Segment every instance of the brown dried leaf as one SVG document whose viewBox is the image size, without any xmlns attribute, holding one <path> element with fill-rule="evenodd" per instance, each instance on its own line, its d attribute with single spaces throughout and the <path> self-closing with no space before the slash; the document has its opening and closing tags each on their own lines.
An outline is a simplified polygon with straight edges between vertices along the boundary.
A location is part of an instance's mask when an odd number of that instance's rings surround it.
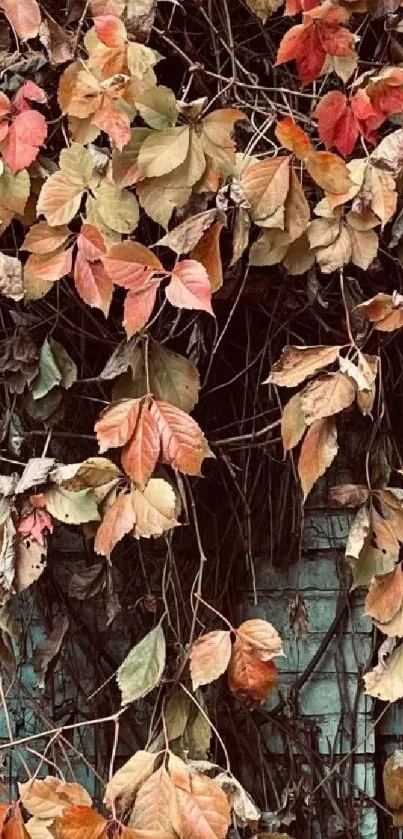
<svg viewBox="0 0 403 839">
<path fill-rule="evenodd" d="M 317 480 L 322 476 L 333 461 L 338 451 L 337 436 L 337 431 L 334 418 L 329 416 L 315 420 L 307 432 L 302 445 L 298 465 L 298 473 L 300 478 L 303 495 L 305 500 Z"/>
</svg>

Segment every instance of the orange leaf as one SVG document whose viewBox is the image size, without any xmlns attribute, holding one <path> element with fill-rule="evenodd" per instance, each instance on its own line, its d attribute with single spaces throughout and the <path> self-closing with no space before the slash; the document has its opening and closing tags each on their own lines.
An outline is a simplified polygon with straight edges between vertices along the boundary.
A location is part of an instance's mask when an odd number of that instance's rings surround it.
<svg viewBox="0 0 403 839">
<path fill-rule="evenodd" d="M 0 0 L 0 6 L 19 38 L 25 40 L 36 37 L 38 33 L 41 20 L 41 15 L 39 6 L 36 0 L 7 0 Z"/>
<path fill-rule="evenodd" d="M 145 487 L 154 470 L 159 455 L 160 447 L 159 431 L 154 417 L 151 413 L 148 404 L 143 406 L 137 423 L 136 430 L 134 435 L 125 446 L 122 451 L 121 460 L 124 470 L 141 489 Z"/>
<path fill-rule="evenodd" d="M 41 255 L 50 253 L 54 251 L 64 244 L 68 237 L 70 232 L 67 226 L 51 227 L 45 221 L 41 221 L 31 227 L 28 232 L 23 242 L 22 249 L 26 250 L 32 253 Z"/>
<path fill-rule="evenodd" d="M 103 264 L 99 261 L 89 262 L 83 255 L 82 251 L 79 250 L 76 257 L 73 276 L 76 289 L 82 300 L 90 306 L 100 309 L 106 317 L 108 314 L 111 302 L 113 290 L 113 286 L 112 281 L 107 273 Z"/>
<path fill-rule="evenodd" d="M 95 28 L 98 39 L 108 47 L 118 47 L 122 45 L 126 42 L 126 30 L 124 24 L 119 18 L 112 14 L 105 14 L 94 19 Z"/>
<path fill-rule="evenodd" d="M 246 645 L 241 637 L 237 637 L 233 649 L 228 669 L 228 681 L 231 692 L 242 702 L 263 702 L 270 696 L 277 682 L 277 669 L 272 661 L 262 661 L 258 656 L 256 651 L 247 642 Z"/>
<path fill-rule="evenodd" d="M 223 274 L 220 250 L 220 234 L 224 224 L 220 221 L 216 221 L 203 235 L 191 253 L 191 257 L 203 265 L 207 273 L 212 291 L 218 290 L 223 285 Z"/>
<path fill-rule="evenodd" d="M 33 110 L 26 110 L 21 113 L 17 114 L 10 127 L 6 138 L 1 141 L 0 146 L 3 157 L 6 162 L 12 171 L 16 172 L 29 166 L 38 155 L 39 148 L 43 143 L 47 135 L 47 124 L 44 116 L 37 111 Z"/>
<path fill-rule="evenodd" d="M 120 151 L 129 141 L 131 136 L 130 125 L 130 117 L 125 111 L 120 109 L 116 103 L 106 94 L 104 94 L 100 105 L 93 115 L 91 123 L 109 135 Z"/>
<path fill-rule="evenodd" d="M 318 479 L 322 476 L 333 461 L 338 451 L 336 426 L 334 417 L 325 417 L 315 421 L 308 429 L 302 445 L 298 465 L 298 471 L 304 498 L 305 499 Z"/>
<path fill-rule="evenodd" d="M 29 257 L 24 267 L 24 276 L 25 294 L 27 299 L 37 299 L 45 295 L 52 287 L 54 283 L 70 272 L 72 267 L 72 248 L 55 253 L 41 254 L 32 253 Z"/>
<path fill-rule="evenodd" d="M 125 299 L 124 308 L 124 317 L 123 324 L 129 339 L 136 333 L 143 329 L 151 315 L 154 307 L 158 288 L 160 281 L 151 279 L 152 275 L 152 271 L 146 271 L 143 277 L 143 286 L 135 291 L 129 291 Z"/>
<path fill-rule="evenodd" d="M 140 786 L 130 820 L 130 826 L 135 830 L 144 832 L 145 839 L 147 835 L 156 839 L 165 838 L 167 834 L 174 836 L 171 820 L 171 812 L 174 806 L 175 788 L 164 766 L 157 770 Z"/>
<path fill-rule="evenodd" d="M 3 830 L 5 819 L 9 811 L 11 806 L 12 806 L 11 803 L 0 803 L 0 831 L 2 832 Z"/>
<path fill-rule="evenodd" d="M 195 260 L 191 259 L 187 259 L 177 263 L 171 275 L 171 279 L 165 291 L 167 298 L 171 304 L 179 308 L 201 310 L 214 315 L 211 305 L 211 288 L 207 272 L 203 265 Z"/>
<path fill-rule="evenodd" d="M 94 546 L 96 553 L 101 554 L 109 558 L 112 551 L 116 544 L 127 534 L 134 529 L 135 521 L 135 512 L 133 504 L 132 492 L 124 494 L 120 494 L 111 506 L 108 507 L 96 534 Z"/>
<path fill-rule="evenodd" d="M 333 194 L 342 194 L 348 192 L 352 184 L 351 183 L 349 172 L 345 163 L 341 158 L 334 154 L 329 152 L 312 152 L 305 161 L 306 167 L 313 180 L 324 190 Z"/>
<path fill-rule="evenodd" d="M 164 461 L 185 474 L 198 475 L 204 458 L 206 454 L 206 445 L 204 436 L 196 421 L 185 412 L 166 402 L 160 401 L 153 401 L 151 405 L 150 410 L 157 424 L 161 441 L 162 457 Z"/>
<path fill-rule="evenodd" d="M 141 399 L 122 399 L 104 410 L 98 420 L 95 424 L 94 429 L 98 440 L 101 453 L 110 448 L 123 446 L 133 435 L 135 431 L 138 419 L 141 403 Z"/>
<path fill-rule="evenodd" d="M 237 637 L 242 639 L 243 644 L 251 647 L 259 658 L 263 661 L 268 661 L 278 655 L 284 655 L 283 646 L 280 636 L 275 628 L 268 622 L 262 619 L 255 618 L 246 621 L 241 624 L 236 631 Z"/>
<path fill-rule="evenodd" d="M 90 116 L 98 109 L 101 104 L 102 99 L 101 88 L 98 79 L 81 64 L 77 63 L 71 63 L 66 69 L 60 78 L 58 92 L 58 101 L 62 112 L 83 119 Z"/>
<path fill-rule="evenodd" d="M 9 817 L 3 825 L 2 836 L 3 839 L 30 839 L 29 835 L 25 827 L 22 817 L 20 808 L 18 804 L 13 804 Z M 6 813 L 2 812 L 2 818 L 4 819 Z M 4 805 L 8 807 L 10 805 Z"/>
<path fill-rule="evenodd" d="M 129 290 L 139 288 L 147 277 L 149 277 L 149 269 L 160 272 L 164 270 L 160 260 L 145 246 L 137 242 L 129 242 L 125 242 L 112 246 L 103 258 L 104 265 L 109 275 L 114 283 Z"/>
<path fill-rule="evenodd" d="M 204 775 L 191 773 L 190 780 L 190 790 L 176 787 L 177 810 L 174 825 L 176 831 L 181 839 L 225 839 L 230 821 L 230 810 L 227 798 L 222 789 L 211 779 Z"/>
<path fill-rule="evenodd" d="M 219 678 L 224 673 L 228 666 L 231 654 L 231 637 L 229 631 L 215 630 L 204 635 L 193 643 L 190 655 L 190 671 L 192 680 L 193 690 L 203 685 L 209 684 Z"/>
<path fill-rule="evenodd" d="M 283 147 L 291 151 L 297 157 L 302 160 L 308 156 L 312 150 L 311 142 L 306 132 L 297 125 L 291 117 L 287 117 L 278 123 L 275 132 L 277 138 Z"/>
<path fill-rule="evenodd" d="M 99 839 L 104 833 L 107 823 L 106 819 L 102 816 L 94 809 L 83 805 L 72 805 L 64 810 L 63 814 L 55 819 L 52 826 L 57 839 Z"/>
<path fill-rule="evenodd" d="M 403 575 L 402 564 L 400 563 L 395 566 L 394 570 L 389 573 L 382 576 L 375 576 L 371 583 L 365 602 L 365 613 L 381 624 L 387 624 L 393 619 L 401 607 L 403 600 Z"/>
</svg>

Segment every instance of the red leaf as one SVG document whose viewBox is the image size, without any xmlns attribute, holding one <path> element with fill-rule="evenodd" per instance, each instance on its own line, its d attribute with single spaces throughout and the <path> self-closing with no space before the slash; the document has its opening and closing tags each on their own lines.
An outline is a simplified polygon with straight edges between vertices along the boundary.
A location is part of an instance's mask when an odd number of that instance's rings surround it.
<svg viewBox="0 0 403 839">
<path fill-rule="evenodd" d="M 108 507 L 106 512 L 96 534 L 94 546 L 96 553 L 101 554 L 109 558 L 114 546 L 127 534 L 134 528 L 135 522 L 135 511 L 133 506 L 131 493 L 128 493 L 119 495 L 112 505 Z"/>
<path fill-rule="evenodd" d="M 177 263 L 172 273 L 170 282 L 166 288 L 166 296 L 170 303 L 178 308 L 202 310 L 214 315 L 211 305 L 211 288 L 207 272 L 202 264 L 192 259 L 188 259 Z"/>
<path fill-rule="evenodd" d="M 94 429 L 97 436 L 101 453 L 110 448 L 123 446 L 133 435 L 135 431 L 141 403 L 141 399 L 123 399 L 107 408 L 102 413 L 99 419 L 95 424 Z"/>
<path fill-rule="evenodd" d="M 358 123 L 355 115 L 345 95 L 338 91 L 332 91 L 327 94 L 321 99 L 312 115 L 318 119 L 318 130 L 319 136 L 323 143 L 328 147 L 335 146 L 341 154 L 346 155 L 351 153 L 355 145 L 359 132 Z"/>
<path fill-rule="evenodd" d="M 113 284 L 103 265 L 100 261 L 89 262 L 80 250 L 79 250 L 76 256 L 73 279 L 78 293 L 82 300 L 90 306 L 100 309 L 106 317 L 108 314 L 111 302 L 113 290 Z"/>
<path fill-rule="evenodd" d="M 44 116 L 37 111 L 32 110 L 28 110 L 17 115 L 9 129 L 7 136 L 0 144 L 1 151 L 4 159 L 12 171 L 16 172 L 29 166 L 37 156 L 40 147 L 43 143 L 47 135 L 47 124 Z"/>
<path fill-rule="evenodd" d="M 25 40 L 36 37 L 38 34 L 41 18 L 40 9 L 37 0 L 0 0 L 0 7 L 4 12 L 9 21 L 19 38 Z"/>
<path fill-rule="evenodd" d="M 142 279 L 144 286 L 137 291 L 129 291 L 125 299 L 123 324 L 128 338 L 132 337 L 136 333 L 143 329 L 151 315 L 154 307 L 158 288 L 160 281 L 151 279 L 153 271 L 146 271 Z"/>
<path fill-rule="evenodd" d="M 3 120 L 11 114 L 11 104 L 9 98 L 4 93 L 0 92 L 0 120 Z"/>
<path fill-rule="evenodd" d="M 119 18 L 111 14 L 105 14 L 94 19 L 95 28 L 98 39 L 108 47 L 118 47 L 123 45 L 126 41 L 126 33 L 125 26 Z"/>
<path fill-rule="evenodd" d="M 104 832 L 107 825 L 106 819 L 93 809 L 87 806 L 81 805 L 71 805 L 64 810 L 62 815 L 55 819 L 52 826 L 55 830 L 57 836 L 61 839 L 100 839 Z"/>
<path fill-rule="evenodd" d="M 124 470 L 141 489 L 145 487 L 154 470 L 160 451 L 160 447 L 159 430 L 154 416 L 150 411 L 148 405 L 143 405 L 134 436 L 126 445 L 122 450 L 121 461 Z"/>
<path fill-rule="evenodd" d="M 162 457 L 164 461 L 185 474 L 198 475 L 204 458 L 206 454 L 206 445 L 203 433 L 195 420 L 183 411 L 166 402 L 160 401 L 153 401 L 150 410 L 155 420 L 160 434 Z"/>
<path fill-rule="evenodd" d="M 288 30 L 281 41 L 277 55 L 276 65 L 292 60 L 296 61 L 301 82 L 305 84 L 312 82 L 317 78 L 321 71 L 327 54 L 342 57 L 348 57 L 354 55 L 354 36 L 342 24 L 348 20 L 349 14 L 345 9 L 326 0 L 319 8 L 314 8 L 304 15 L 303 23 L 295 26 Z"/>
</svg>

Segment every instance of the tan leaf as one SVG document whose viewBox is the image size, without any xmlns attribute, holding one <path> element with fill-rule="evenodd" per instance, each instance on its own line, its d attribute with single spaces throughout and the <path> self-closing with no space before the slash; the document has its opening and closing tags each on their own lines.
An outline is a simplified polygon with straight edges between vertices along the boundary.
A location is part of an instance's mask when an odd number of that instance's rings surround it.
<svg viewBox="0 0 403 839">
<path fill-rule="evenodd" d="M 289 345 L 284 348 L 279 359 L 273 366 L 269 377 L 264 383 L 274 384 L 279 386 L 288 387 L 293 387 L 299 384 L 322 368 L 332 363 L 338 358 L 342 346 L 326 346 L 322 345 L 314 346 L 293 346 Z"/>
<path fill-rule="evenodd" d="M 241 177 L 241 184 L 247 199 L 251 206 L 252 219 L 258 224 L 274 213 L 280 207 L 284 205 L 290 185 L 290 157 L 278 157 L 260 161 L 247 167 Z"/>
<path fill-rule="evenodd" d="M 326 374 L 308 383 L 301 393 L 302 408 L 308 425 L 317 420 L 336 414 L 350 406 L 355 399 L 357 387 L 355 382 L 348 376 L 340 372 Z"/>
<path fill-rule="evenodd" d="M 40 254 L 32 253 L 25 264 L 24 269 L 24 282 L 25 296 L 26 300 L 36 300 L 46 295 L 57 281 L 71 272 L 72 266 L 72 248 L 46 254 Z"/>
<path fill-rule="evenodd" d="M 236 630 L 237 638 L 241 639 L 245 648 L 248 644 L 262 661 L 270 661 L 273 657 L 285 655 L 284 654 L 282 641 L 279 634 L 272 624 L 262 619 L 257 618 L 253 618 L 242 623 Z"/>
<path fill-rule="evenodd" d="M 22 266 L 20 261 L 16 258 L 0 252 L 0 292 L 11 299 L 17 301 L 21 300 L 24 296 L 24 287 L 22 279 Z"/>
<path fill-rule="evenodd" d="M 173 488 L 166 480 L 159 478 L 151 478 L 143 492 L 135 490 L 133 494 L 133 504 L 135 512 L 135 525 L 134 534 L 137 538 L 144 537 L 158 536 L 178 525 L 176 518 L 177 512 L 177 500 Z"/>
<path fill-rule="evenodd" d="M 85 789 L 80 785 L 76 783 L 67 783 L 55 777 L 49 776 L 42 780 L 31 780 L 24 783 L 19 783 L 19 793 L 23 806 L 35 817 L 42 819 L 52 819 L 62 814 L 63 810 L 70 804 L 75 804 L 91 806 L 91 798 Z"/>
<path fill-rule="evenodd" d="M 210 209 L 187 219 L 161 238 L 157 244 L 161 246 L 166 246 L 178 254 L 186 254 L 193 250 L 201 238 L 206 229 L 211 226 L 217 216 L 217 209 Z"/>
<path fill-rule="evenodd" d="M 287 402 L 282 411 L 281 424 L 281 432 L 284 450 L 289 451 L 299 443 L 306 429 L 306 425 L 305 416 L 303 412 L 300 394 L 297 393 Z"/>
<path fill-rule="evenodd" d="M 239 782 L 235 778 L 224 773 L 221 773 L 213 779 L 219 784 L 226 794 L 232 811 L 234 812 L 237 822 L 243 825 L 249 825 L 256 828 L 257 824 L 261 817 L 261 813 L 252 800 L 246 791 Z"/>
<path fill-rule="evenodd" d="M 330 500 L 335 501 L 343 505 L 355 507 L 365 503 L 369 497 L 369 491 L 367 487 L 361 485 L 347 484 L 332 487 L 330 491 Z"/>
<path fill-rule="evenodd" d="M 206 445 L 204 435 L 195 420 L 183 411 L 166 402 L 160 401 L 154 401 L 150 409 L 158 427 L 161 440 L 161 451 L 163 460 L 185 474 L 195 475 L 200 474 L 200 468 L 206 454 Z"/>
<path fill-rule="evenodd" d="M 147 137 L 141 146 L 138 157 L 138 162 L 142 175 L 146 177 L 159 177 L 170 172 L 184 162 L 189 149 L 190 129 L 187 125 L 168 129 L 164 131 L 154 132 Z"/>
<path fill-rule="evenodd" d="M 298 473 L 300 478 L 304 501 L 314 485 L 332 463 L 336 455 L 338 450 L 336 425 L 333 417 L 326 416 L 313 422 L 307 432 L 302 444 L 298 465 Z"/>
<path fill-rule="evenodd" d="M 174 835 L 171 819 L 171 814 L 175 792 L 174 786 L 164 766 L 157 770 L 141 785 L 137 795 L 135 804 L 130 817 L 129 826 L 136 830 L 151 832 L 155 835 L 165 837 Z"/>
<path fill-rule="evenodd" d="M 144 750 L 139 750 L 114 774 L 106 787 L 104 801 L 107 807 L 112 810 L 113 801 L 118 801 L 119 808 L 122 813 L 131 807 L 135 799 L 136 794 L 139 789 L 152 774 L 156 756 Z"/>
<path fill-rule="evenodd" d="M 47 254 L 56 250 L 66 242 L 70 232 L 67 226 L 55 227 L 50 227 L 46 222 L 42 221 L 37 223 L 30 228 L 23 242 L 22 249 L 26 250 L 32 253 L 39 254 Z"/>
<path fill-rule="evenodd" d="M 21 539 L 16 545 L 15 574 L 14 585 L 18 593 L 26 589 L 41 576 L 46 566 L 46 561 L 47 551 L 46 546 L 40 545 L 37 541 L 29 539 Z"/>
<path fill-rule="evenodd" d="M 161 178 L 148 178 L 138 183 L 137 188 L 137 192 L 140 204 L 143 208 L 147 215 L 164 228 L 167 229 L 170 220 L 174 209 L 181 207 L 190 199 L 191 189 L 187 186 L 178 187 L 171 183 L 170 176 L 164 176 Z"/>
<path fill-rule="evenodd" d="M 209 684 L 219 678 L 224 673 L 228 666 L 231 654 L 231 639 L 229 631 L 217 630 L 208 633 L 194 642 L 190 654 L 190 670 L 193 688 L 195 690 L 202 685 Z"/>
<path fill-rule="evenodd" d="M 403 324 L 403 300 L 400 299 L 401 295 L 397 293 L 393 295 L 379 293 L 372 298 L 358 305 L 354 311 L 365 317 L 371 322 L 375 323 L 375 328 L 380 331 L 388 332 L 400 328 Z"/>
<path fill-rule="evenodd" d="M 64 173 L 60 171 L 50 176 L 47 181 L 43 184 L 37 204 L 37 210 L 39 214 L 43 214 L 50 226 L 58 226 L 67 224 L 77 213 L 80 205 L 83 192 L 83 187 L 79 184 L 70 182 Z"/>
<path fill-rule="evenodd" d="M 268 17 L 280 8 L 283 3 L 283 0 L 247 0 L 247 4 L 253 13 L 262 20 L 263 23 L 265 23 Z"/>
<path fill-rule="evenodd" d="M 403 645 L 399 645 L 384 662 L 382 661 L 364 676 L 365 690 L 366 694 L 387 702 L 393 702 L 403 698 Z"/>
<path fill-rule="evenodd" d="M 214 161 L 214 167 L 226 174 L 231 174 L 235 163 L 235 142 L 230 138 L 236 121 L 246 119 L 243 112 L 234 108 L 223 108 L 211 112 L 203 119 L 201 124 L 202 128 L 201 141 L 202 147 L 206 155 Z"/>
<path fill-rule="evenodd" d="M 399 563 L 392 572 L 379 577 L 375 577 L 371 583 L 365 602 L 365 613 L 381 624 L 387 624 L 394 618 L 401 607 L 403 602 L 403 573 L 401 564 Z"/>
</svg>

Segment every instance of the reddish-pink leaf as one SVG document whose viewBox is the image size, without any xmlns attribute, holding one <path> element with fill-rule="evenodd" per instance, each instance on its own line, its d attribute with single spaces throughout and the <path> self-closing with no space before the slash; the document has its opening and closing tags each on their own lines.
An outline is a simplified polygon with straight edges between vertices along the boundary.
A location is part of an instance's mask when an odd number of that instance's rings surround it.
<svg viewBox="0 0 403 839">
<path fill-rule="evenodd" d="M 47 124 L 44 116 L 37 111 L 32 110 L 28 110 L 24 112 L 17 114 L 9 130 L 6 138 L 1 142 L 0 146 L 3 157 L 12 171 L 15 172 L 27 167 L 34 161 L 38 154 L 40 146 L 42 145 L 47 135 Z"/>
<path fill-rule="evenodd" d="M 103 258 L 104 265 L 114 284 L 121 286 L 129 290 L 135 290 L 141 288 L 145 281 L 149 276 L 149 270 L 163 272 L 163 267 L 159 259 L 145 246 L 137 242 L 131 242 L 128 241 L 112 246 Z"/>
<path fill-rule="evenodd" d="M 44 90 L 32 81 L 29 80 L 24 82 L 24 83 L 13 99 L 13 104 L 14 108 L 21 112 L 30 108 L 30 102 L 37 102 L 44 105 L 47 101 L 47 96 Z"/>
<path fill-rule="evenodd" d="M 36 0 L 0 0 L 0 7 L 4 12 L 9 21 L 19 38 L 25 40 L 36 37 L 38 33 L 41 20 L 41 15 L 39 6 Z"/>
<path fill-rule="evenodd" d="M 135 522 L 135 513 L 132 501 L 132 493 L 119 495 L 113 504 L 109 506 L 97 531 L 94 546 L 96 553 L 101 554 L 109 558 L 114 546 L 127 534 L 133 529 Z"/>
<path fill-rule="evenodd" d="M 255 649 L 248 644 L 244 643 L 241 637 L 237 637 L 233 649 L 228 669 L 228 676 L 229 688 L 239 701 L 247 703 L 266 701 L 274 689 L 277 681 L 278 673 L 276 666 L 272 661 L 263 661 L 259 658 Z"/>
<path fill-rule="evenodd" d="M 135 431 L 141 403 L 141 399 L 123 399 L 105 409 L 98 420 L 95 424 L 94 429 L 97 436 L 101 453 L 110 448 L 123 446 L 133 435 Z"/>
<path fill-rule="evenodd" d="M 98 39 L 108 47 L 118 47 L 123 45 L 126 41 L 126 31 L 123 22 L 117 17 L 111 14 L 107 14 L 95 18 L 94 21 L 95 28 Z"/>
<path fill-rule="evenodd" d="M 94 225 L 86 223 L 82 226 L 79 234 L 77 238 L 77 247 L 85 259 L 91 262 L 94 261 L 99 260 L 106 251 L 106 248 L 102 234 Z"/>
<path fill-rule="evenodd" d="M 206 443 L 202 432 L 196 421 L 185 412 L 166 402 L 160 401 L 154 401 L 150 409 L 158 427 L 161 440 L 162 459 L 185 474 L 198 475 L 204 458 L 207 452 Z"/>
<path fill-rule="evenodd" d="M 148 405 L 144 405 L 141 412 L 134 435 L 122 450 L 121 461 L 124 470 L 141 489 L 145 487 L 154 470 L 159 455 L 160 447 L 159 430 L 154 417 L 150 411 Z"/>
<path fill-rule="evenodd" d="M 9 98 L 2 92 L 0 92 L 0 120 L 3 120 L 11 114 L 11 104 Z"/>
<path fill-rule="evenodd" d="M 166 289 L 166 296 L 170 303 L 178 308 L 202 310 L 214 315 L 211 305 L 211 287 L 208 275 L 206 270 L 202 264 L 192 259 L 188 259 L 177 263 L 171 275 L 171 279 Z"/>
<path fill-rule="evenodd" d="M 28 538 L 32 539 L 42 546 L 45 546 L 45 534 L 53 532 L 53 525 L 51 516 L 47 511 L 39 508 L 34 508 L 22 516 L 18 523 L 17 528 L 18 533 L 24 538 Z"/>
<path fill-rule="evenodd" d="M 146 271 L 143 277 L 143 286 L 136 291 L 129 291 L 125 299 L 123 324 L 128 338 L 132 337 L 136 333 L 143 329 L 151 315 L 154 307 L 159 284 L 160 280 L 152 280 L 152 271 Z"/>
<path fill-rule="evenodd" d="M 74 268 L 74 282 L 78 293 L 82 300 L 90 306 L 100 309 L 106 317 L 108 314 L 112 297 L 113 289 L 113 285 L 111 280 L 105 269 L 104 265 L 99 261 L 88 262 L 80 249 L 76 256 Z"/>
</svg>

